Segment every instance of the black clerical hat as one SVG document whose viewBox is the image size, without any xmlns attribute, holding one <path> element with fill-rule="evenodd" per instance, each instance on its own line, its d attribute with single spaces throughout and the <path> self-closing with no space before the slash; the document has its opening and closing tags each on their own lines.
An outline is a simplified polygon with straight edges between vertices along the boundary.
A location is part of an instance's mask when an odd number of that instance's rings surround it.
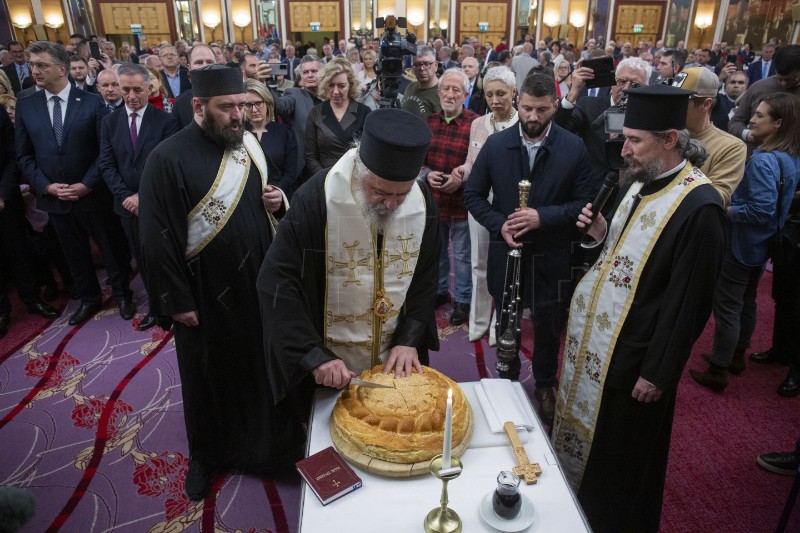
<svg viewBox="0 0 800 533">
<path fill-rule="evenodd" d="M 193 96 L 200 98 L 244 93 L 245 91 L 241 70 L 228 67 L 224 65 L 214 64 L 197 69 L 193 69 L 191 73 L 192 88 Z"/>
<path fill-rule="evenodd" d="M 635 129 L 653 131 L 663 131 L 671 129 L 681 130 L 685 128 L 689 98 L 694 92 L 667 85 L 660 84 L 627 90 L 628 97 L 624 123 L 624 127 Z"/>
<path fill-rule="evenodd" d="M 368 169 L 379 177 L 392 181 L 409 181 L 416 178 L 424 162 L 432 135 L 431 130 L 423 120 L 409 112 L 391 108 L 372 111 L 367 115 L 363 130 L 359 152 L 360 157 Z"/>
</svg>

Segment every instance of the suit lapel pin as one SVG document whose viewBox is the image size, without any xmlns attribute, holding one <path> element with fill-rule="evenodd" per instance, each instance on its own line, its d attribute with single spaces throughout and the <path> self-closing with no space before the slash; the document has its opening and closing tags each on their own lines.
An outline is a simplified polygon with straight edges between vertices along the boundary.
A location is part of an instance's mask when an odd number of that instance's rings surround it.
<svg viewBox="0 0 800 533">
<path fill-rule="evenodd" d="M 76 97 L 75 100 L 76 102 L 80 102 L 81 100 L 80 98 Z"/>
</svg>

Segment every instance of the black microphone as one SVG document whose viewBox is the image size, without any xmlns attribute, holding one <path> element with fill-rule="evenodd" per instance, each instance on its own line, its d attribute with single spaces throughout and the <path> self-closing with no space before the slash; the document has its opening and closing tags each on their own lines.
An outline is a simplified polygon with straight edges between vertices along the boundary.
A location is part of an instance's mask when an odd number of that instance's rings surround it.
<svg viewBox="0 0 800 533">
<path fill-rule="evenodd" d="M 619 174 L 618 170 L 612 170 L 607 173 L 599 190 L 592 204 L 590 217 L 591 222 L 579 230 L 581 234 L 586 234 L 598 213 L 601 211 L 618 182 Z"/>
</svg>

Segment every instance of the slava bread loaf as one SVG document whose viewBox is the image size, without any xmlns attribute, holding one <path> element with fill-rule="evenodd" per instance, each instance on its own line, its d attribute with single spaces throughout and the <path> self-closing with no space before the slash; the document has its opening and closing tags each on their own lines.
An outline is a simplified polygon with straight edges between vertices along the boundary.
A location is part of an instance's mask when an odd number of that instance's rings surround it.
<svg viewBox="0 0 800 533">
<path fill-rule="evenodd" d="M 409 377 L 395 379 L 393 373 L 386 375 L 382 374 L 383 366 L 378 366 L 370 370 L 363 371 L 359 379 L 386 385 L 394 385 L 397 389 L 375 388 L 349 385 L 336 402 L 332 414 L 333 421 L 332 430 L 362 453 L 368 456 L 396 463 L 414 463 L 428 460 L 442 452 L 447 395 L 450 388 L 453 392 L 453 415 L 452 444 L 454 448 L 465 438 L 471 419 L 470 407 L 461 388 L 452 379 L 429 367 L 423 367 L 423 373 L 414 373 Z"/>
</svg>

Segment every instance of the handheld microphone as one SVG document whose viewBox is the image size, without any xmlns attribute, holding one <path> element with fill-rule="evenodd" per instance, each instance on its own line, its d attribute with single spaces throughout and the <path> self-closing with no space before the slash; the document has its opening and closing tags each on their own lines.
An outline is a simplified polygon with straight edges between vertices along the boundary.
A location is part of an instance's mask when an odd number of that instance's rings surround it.
<svg viewBox="0 0 800 533">
<path fill-rule="evenodd" d="M 618 182 L 619 175 L 617 170 L 612 170 L 607 173 L 599 190 L 592 204 L 591 211 L 591 222 L 579 230 L 581 234 L 586 234 L 597 215 L 602 209 L 607 201 Z"/>
</svg>

